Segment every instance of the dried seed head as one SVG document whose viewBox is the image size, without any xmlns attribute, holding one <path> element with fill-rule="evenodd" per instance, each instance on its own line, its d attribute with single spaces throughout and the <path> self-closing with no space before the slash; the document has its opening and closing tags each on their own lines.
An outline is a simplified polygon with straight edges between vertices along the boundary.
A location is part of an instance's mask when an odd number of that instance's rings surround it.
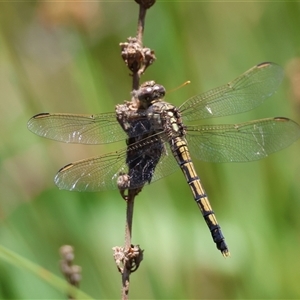
<svg viewBox="0 0 300 300">
<path fill-rule="evenodd" d="M 156 0 L 136 0 L 134 1 L 141 5 L 143 5 L 144 8 L 147 9 L 151 7 L 151 6 L 155 4 Z"/>
<path fill-rule="evenodd" d="M 73 261 L 74 257 L 74 250 L 72 246 L 68 245 L 63 245 L 60 249 L 60 254 L 62 258 L 62 259 L 69 263 L 71 263 Z"/>
<path fill-rule="evenodd" d="M 148 67 L 154 62 L 156 58 L 153 50 L 152 50 L 148 48 L 143 48 L 138 39 L 134 37 L 135 38 L 129 37 L 131 38 L 127 38 L 128 42 L 122 43 L 119 44 L 121 48 L 121 55 L 125 63 L 132 72 L 135 73 L 143 74 Z"/>
</svg>

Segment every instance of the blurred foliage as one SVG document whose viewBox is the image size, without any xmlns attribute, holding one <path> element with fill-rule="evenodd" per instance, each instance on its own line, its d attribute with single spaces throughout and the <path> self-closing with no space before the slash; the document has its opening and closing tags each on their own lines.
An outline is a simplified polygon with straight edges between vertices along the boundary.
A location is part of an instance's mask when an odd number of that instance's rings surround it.
<svg viewBox="0 0 300 300">
<path fill-rule="evenodd" d="M 0 244 L 59 276 L 58 249 L 63 243 L 75 246 L 76 263 L 83 268 L 82 290 L 96 299 L 120 298 L 121 280 L 112 257 L 112 247 L 123 243 L 125 205 L 117 191 L 91 194 L 59 191 L 52 182 L 57 170 L 68 162 L 118 149 L 125 144 L 98 146 L 67 145 L 40 138 L 27 131 L 26 122 L 32 115 L 41 112 L 95 113 L 113 111 L 116 104 L 130 97 L 131 79 L 120 57 L 119 43 L 135 35 L 138 7 L 135 2 L 73 1 L 51 2 L 47 1 L 1 2 L 0 7 L 0 188 L 1 192 L 0 213 Z M 141 267 L 131 278 L 130 298 L 178 299 L 182 298 L 205 299 L 250 299 L 299 298 L 300 262 L 298 258 L 300 243 L 300 226 L 299 141 L 292 146 L 259 162 L 243 164 L 214 164 L 195 162 L 225 235 L 232 255 L 230 259 L 223 259 L 213 242 L 180 172 L 145 188 L 136 200 L 133 241 L 145 250 Z M 169 90 L 188 80 L 192 82 L 189 86 L 167 95 L 167 100 L 178 105 L 191 96 L 226 83 L 256 64 L 265 61 L 273 61 L 286 68 L 285 82 L 274 96 L 259 108 L 248 113 L 211 121 L 231 123 L 272 116 L 287 116 L 299 122 L 300 80 L 300 4 L 296 2 L 222 2 L 157 1 L 147 14 L 144 45 L 155 50 L 157 61 L 144 75 L 143 80 L 155 79 Z M 64 299 L 65 295 L 23 268 L 0 261 L 0 299 Z"/>
</svg>

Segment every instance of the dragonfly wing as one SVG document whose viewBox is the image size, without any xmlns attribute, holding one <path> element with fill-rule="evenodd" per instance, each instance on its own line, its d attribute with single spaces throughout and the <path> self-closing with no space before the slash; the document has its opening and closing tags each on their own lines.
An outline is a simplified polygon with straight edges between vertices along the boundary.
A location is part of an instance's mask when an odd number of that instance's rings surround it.
<svg viewBox="0 0 300 300">
<path fill-rule="evenodd" d="M 61 189 L 73 191 L 100 191 L 118 188 L 118 181 L 121 175 L 129 175 L 130 182 L 130 186 L 124 188 L 134 189 L 143 187 L 144 185 L 157 180 L 169 174 L 178 169 L 176 162 L 171 153 L 167 153 L 166 146 L 158 137 L 149 137 L 122 150 L 104 155 L 75 162 L 67 165 L 59 170 L 54 180 L 57 186 Z"/>
<path fill-rule="evenodd" d="M 167 142 L 165 143 L 164 144 L 164 152 L 161 157 L 156 167 L 155 172 L 151 181 L 152 182 L 154 182 L 167 176 L 173 173 L 178 170 L 180 170 L 180 168 L 174 157 L 170 148 L 169 144 Z"/>
<path fill-rule="evenodd" d="M 60 169 L 56 175 L 54 180 L 56 185 L 61 189 L 73 191 L 102 191 L 117 188 L 117 184 L 118 174 L 126 171 L 125 161 L 126 149 L 101 156 L 81 160 L 67 165 Z"/>
<path fill-rule="evenodd" d="M 271 96 L 276 90 L 283 78 L 283 69 L 278 65 L 274 63 L 262 63 L 255 66 L 241 75 L 237 78 L 226 85 L 213 89 L 207 92 L 193 97 L 184 102 L 180 107 L 184 121 L 190 121 L 214 117 L 219 117 L 244 112 L 253 109 L 262 103 L 266 98 Z"/>
<path fill-rule="evenodd" d="M 257 120 L 239 124 L 219 125 L 187 126 L 187 139 L 190 150 L 195 157 L 203 161 L 216 162 L 244 162 L 257 160 L 265 157 L 270 154 L 285 148 L 300 138 L 300 125 L 289 119 L 280 117 Z"/>
<path fill-rule="evenodd" d="M 32 117 L 27 124 L 29 130 L 38 135 L 47 138 L 63 142 L 71 143 L 92 144 L 101 144 L 119 141 L 127 138 L 125 133 L 117 121 L 115 113 L 107 113 L 91 115 L 69 114 L 58 113 L 52 114 L 46 113 L 42 113 Z"/>
</svg>

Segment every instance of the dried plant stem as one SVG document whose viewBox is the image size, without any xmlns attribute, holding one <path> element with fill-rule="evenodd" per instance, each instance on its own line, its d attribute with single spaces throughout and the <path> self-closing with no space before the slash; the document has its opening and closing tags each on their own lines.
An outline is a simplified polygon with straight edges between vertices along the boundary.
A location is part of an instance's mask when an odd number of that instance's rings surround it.
<svg viewBox="0 0 300 300">
<path fill-rule="evenodd" d="M 136 39 L 137 37 L 137 42 L 142 49 L 143 46 L 142 40 L 143 36 L 144 28 L 146 13 L 147 9 L 141 4 L 139 6 L 139 13 L 137 29 L 137 34 Z M 140 78 L 142 74 L 138 71 L 134 72 L 133 73 L 133 77 L 132 86 L 133 90 L 137 90 L 139 87 Z"/>
<path fill-rule="evenodd" d="M 145 20 L 146 14 L 147 9 L 141 4 L 140 3 L 139 10 L 138 26 L 137 31 L 137 39 L 140 44 L 141 46 L 142 44 L 142 40 L 144 29 Z"/>
<path fill-rule="evenodd" d="M 120 44 L 122 51 L 122 57 L 125 63 L 132 73 L 132 90 L 135 91 L 139 89 L 141 75 L 145 72 L 146 68 L 152 64 L 155 59 L 154 52 L 148 48 L 143 48 L 143 35 L 145 22 L 146 12 L 155 2 L 155 0 L 135 0 L 139 5 L 139 14 L 137 28 L 137 34 L 135 38 L 128 38 L 128 42 Z M 122 196 L 126 201 L 127 206 L 126 210 L 125 247 L 114 247 L 114 255 L 118 268 L 122 275 L 122 300 L 128 299 L 130 280 L 130 274 L 138 269 L 139 265 L 143 258 L 143 251 L 137 246 L 132 245 L 132 228 L 134 204 L 135 197 L 142 189 L 128 189 L 128 193 L 126 196 L 121 184 L 120 192 Z M 140 109 L 137 99 L 133 96 L 130 103 L 125 104 L 134 110 Z M 120 176 L 120 179 L 125 179 L 126 183 L 126 174 L 124 177 Z M 115 109 L 118 111 L 118 107 L 122 109 L 122 104 Z M 135 139 L 130 139 L 133 144 Z M 122 122 L 119 123 L 122 127 Z M 122 118 L 122 112 L 120 114 Z"/>
<path fill-rule="evenodd" d="M 126 220 L 125 237 L 125 246 L 126 248 L 131 246 L 132 230 L 133 215 L 134 203 L 134 195 L 131 200 L 130 197 L 127 201 L 127 207 Z"/>
<path fill-rule="evenodd" d="M 125 251 L 131 248 L 132 230 L 133 216 L 134 204 L 135 194 L 131 194 L 129 190 L 128 198 L 126 202 L 127 204 L 126 211 L 126 215 L 125 236 Z M 131 270 L 125 266 L 127 265 L 125 264 L 122 275 L 122 298 L 123 300 L 128 299 L 129 287 L 130 278 Z"/>
<path fill-rule="evenodd" d="M 134 202 L 135 197 L 137 194 L 135 190 L 129 190 L 128 195 L 127 201 L 126 218 L 125 239 L 125 248 L 127 248 L 131 247 L 132 229 L 133 216 Z M 141 3 L 139 6 L 139 12 L 137 34 L 137 41 L 141 48 L 142 46 L 142 40 L 144 29 L 145 19 L 146 13 L 146 9 Z M 134 72 L 133 73 L 133 77 L 132 84 L 133 90 L 137 90 L 139 88 L 139 84 L 141 75 L 138 71 Z"/>
</svg>

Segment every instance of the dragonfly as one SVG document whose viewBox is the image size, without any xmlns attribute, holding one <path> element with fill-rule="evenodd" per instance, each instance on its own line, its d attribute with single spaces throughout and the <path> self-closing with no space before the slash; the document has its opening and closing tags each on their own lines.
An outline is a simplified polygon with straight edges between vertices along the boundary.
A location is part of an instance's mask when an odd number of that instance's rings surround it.
<svg viewBox="0 0 300 300">
<path fill-rule="evenodd" d="M 191 122 L 246 112 L 258 106 L 274 93 L 282 81 L 284 74 L 283 69 L 275 63 L 265 62 L 253 67 L 227 84 L 190 98 L 178 107 L 164 101 L 165 88 L 153 81 L 144 82 L 138 90 L 131 92 L 138 105 L 134 106 L 131 102 L 117 105 L 115 112 L 96 114 L 41 113 L 34 116 L 28 121 L 28 129 L 39 136 L 66 143 L 97 144 L 110 143 L 125 140 L 127 145 L 124 149 L 71 163 L 60 169 L 54 179 L 56 185 L 61 189 L 72 191 L 101 191 L 113 189 L 126 190 L 141 189 L 146 185 L 164 177 L 179 169 L 181 169 L 190 188 L 194 199 L 203 216 L 218 250 L 226 257 L 230 255 L 225 239 L 205 191 L 198 176 L 192 160 L 192 156 L 202 161 L 222 163 L 227 162 L 245 162 L 259 160 L 294 143 L 300 136 L 300 127 L 296 122 L 284 117 L 266 118 L 238 124 L 199 125 L 187 124 Z"/>
</svg>

